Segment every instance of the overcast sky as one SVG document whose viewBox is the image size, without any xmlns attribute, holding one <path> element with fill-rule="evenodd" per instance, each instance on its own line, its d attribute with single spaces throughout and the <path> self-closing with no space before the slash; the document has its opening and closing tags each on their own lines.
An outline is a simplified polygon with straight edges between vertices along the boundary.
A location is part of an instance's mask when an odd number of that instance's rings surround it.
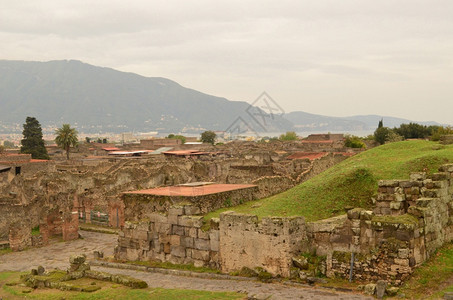
<svg viewBox="0 0 453 300">
<path fill-rule="evenodd" d="M 380 1 L 373 0 L 253 1 L 189 1 L 39 0 L 0 0 L 0 59 L 43 61 L 65 59 L 77 59 L 94 65 L 107 67 L 151 77 L 166 77 L 188 87 L 210 94 L 251 103 L 265 90 L 286 112 L 298 110 L 332 116 L 345 116 L 359 114 L 375 114 L 388 115 L 423 121 L 432 120 L 453 124 L 453 0 L 436 0 Z"/>
</svg>

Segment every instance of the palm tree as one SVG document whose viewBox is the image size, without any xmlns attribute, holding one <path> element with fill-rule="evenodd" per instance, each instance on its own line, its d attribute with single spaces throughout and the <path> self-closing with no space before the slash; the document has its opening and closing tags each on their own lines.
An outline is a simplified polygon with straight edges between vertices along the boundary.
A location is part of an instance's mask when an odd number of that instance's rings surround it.
<svg viewBox="0 0 453 300">
<path fill-rule="evenodd" d="M 75 128 L 71 128 L 69 124 L 63 124 L 63 126 L 55 131 L 56 136 L 55 141 L 57 145 L 61 148 L 66 151 L 67 158 L 69 161 L 69 151 L 71 146 L 74 147 L 77 145 L 78 139 L 77 135 L 78 133 Z"/>
</svg>

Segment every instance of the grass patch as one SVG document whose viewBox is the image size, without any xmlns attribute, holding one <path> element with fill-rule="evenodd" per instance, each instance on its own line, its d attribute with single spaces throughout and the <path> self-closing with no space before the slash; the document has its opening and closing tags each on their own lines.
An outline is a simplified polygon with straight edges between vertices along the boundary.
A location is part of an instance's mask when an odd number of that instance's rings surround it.
<svg viewBox="0 0 453 300">
<path fill-rule="evenodd" d="M 40 234 L 40 232 L 39 225 L 37 226 L 33 228 L 32 227 L 31 234 L 33 236 L 39 236 Z"/>
<path fill-rule="evenodd" d="M 453 144 L 441 148 L 437 142 L 414 140 L 386 144 L 361 153 L 349 158 L 305 182 L 289 190 L 271 197 L 245 203 L 238 206 L 218 210 L 205 215 L 205 222 L 214 217 L 218 217 L 220 213 L 229 210 L 233 210 L 239 213 L 255 214 L 260 218 L 268 216 L 305 216 L 307 221 L 314 221 L 342 214 L 347 207 L 360 207 L 368 209 L 372 208 L 371 197 L 377 192 L 377 182 L 381 179 L 408 179 L 411 172 L 417 172 L 426 171 L 430 173 L 436 172 L 440 165 L 453 161 Z"/>
<path fill-rule="evenodd" d="M 400 292 L 405 294 L 409 298 L 421 298 L 425 299 L 429 297 L 435 299 L 442 298 L 444 292 L 448 291 L 453 292 L 453 243 L 448 243 L 437 250 L 435 254 L 418 268 L 416 269 L 411 277 L 403 286 Z"/>
<path fill-rule="evenodd" d="M 0 249 L 0 256 L 6 254 L 11 253 L 12 251 L 12 249 L 10 248 L 6 248 L 4 249 Z"/>
<path fill-rule="evenodd" d="M 133 299 L 194 299 L 246 299 L 246 295 L 233 292 L 217 292 L 174 289 L 153 288 L 139 289 L 133 289 L 125 286 L 103 281 L 96 280 L 85 278 L 70 281 L 71 284 L 89 289 L 96 290 L 90 292 L 66 291 L 44 288 L 32 289 L 18 285 L 6 285 L 7 282 L 18 281 L 22 273 L 18 272 L 0 272 L 0 299 L 42 299 L 57 300 L 64 299 L 85 300 L 108 299 Z"/>
<path fill-rule="evenodd" d="M 221 271 L 217 269 L 214 269 L 206 267 L 196 267 L 192 264 L 174 264 L 169 262 L 147 261 L 128 261 L 127 264 L 139 265 L 144 266 L 155 268 L 170 269 L 189 271 L 201 273 L 208 273 L 221 274 Z"/>
</svg>

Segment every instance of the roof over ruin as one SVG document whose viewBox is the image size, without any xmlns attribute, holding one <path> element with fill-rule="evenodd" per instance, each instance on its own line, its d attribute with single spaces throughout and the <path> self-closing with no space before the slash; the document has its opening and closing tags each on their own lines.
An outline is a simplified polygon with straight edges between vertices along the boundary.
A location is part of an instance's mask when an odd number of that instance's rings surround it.
<svg viewBox="0 0 453 300">
<path fill-rule="evenodd" d="M 183 185 L 156 188 L 136 191 L 127 192 L 124 194 L 140 194 L 162 196 L 177 196 L 190 197 L 221 193 L 231 191 L 249 188 L 256 187 L 256 185 L 248 184 L 206 184 L 202 185 L 197 185 L 193 186 Z"/>
</svg>

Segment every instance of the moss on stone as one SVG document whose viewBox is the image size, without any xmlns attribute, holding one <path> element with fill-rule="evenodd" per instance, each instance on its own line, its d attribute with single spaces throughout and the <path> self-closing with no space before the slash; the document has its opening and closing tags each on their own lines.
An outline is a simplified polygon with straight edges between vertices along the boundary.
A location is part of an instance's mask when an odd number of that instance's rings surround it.
<svg viewBox="0 0 453 300">
<path fill-rule="evenodd" d="M 376 223 L 387 224 L 400 224 L 416 226 L 418 225 L 418 219 L 414 216 L 409 214 L 405 214 L 403 215 L 397 215 L 393 216 L 389 215 L 383 216 L 375 216 L 372 218 L 372 222 L 376 224 Z"/>
</svg>

